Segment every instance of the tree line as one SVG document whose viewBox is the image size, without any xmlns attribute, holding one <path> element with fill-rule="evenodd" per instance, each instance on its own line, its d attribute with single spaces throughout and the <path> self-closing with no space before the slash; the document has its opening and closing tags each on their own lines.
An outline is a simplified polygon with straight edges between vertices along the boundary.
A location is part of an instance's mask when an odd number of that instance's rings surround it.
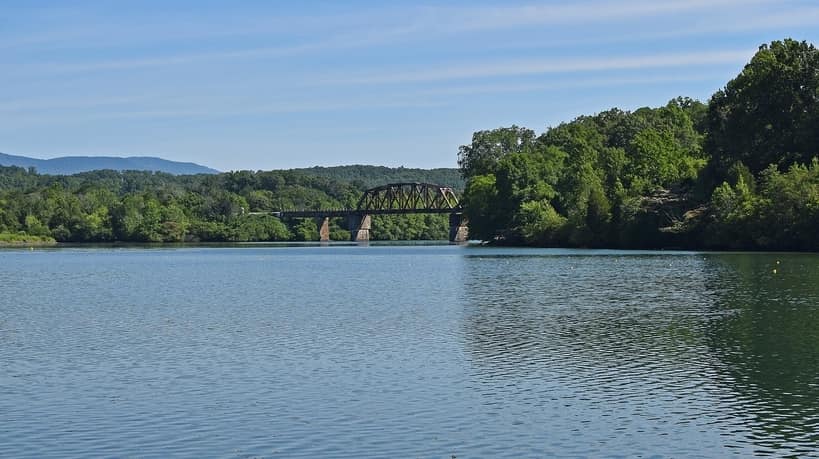
<svg viewBox="0 0 819 459">
<path fill-rule="evenodd" d="M 274 171 L 242 171 L 211 175 L 174 175 L 152 172 L 103 170 L 70 175 L 42 175 L 31 169 L 0 166 L 0 242 L 12 242 L 52 240 L 62 242 L 221 242 L 260 241 L 306 241 L 319 239 L 316 221 L 309 219 L 282 220 L 270 215 L 252 215 L 252 213 L 294 209 L 353 208 L 362 194 L 364 182 L 349 182 L 333 178 L 331 174 L 316 175 L 296 170 Z M 379 216 L 374 219 L 371 237 L 376 240 L 420 239 L 446 239 L 448 232 L 448 220 L 442 215 L 410 215 L 406 216 Z M 350 232 L 342 218 L 331 221 L 331 239 L 348 240 Z M 380 169 L 357 168 L 359 177 L 380 173 Z M 426 181 L 422 171 L 418 170 L 413 178 L 417 181 Z"/>
<path fill-rule="evenodd" d="M 533 130 L 517 126 L 475 132 L 470 144 L 459 147 L 459 167 L 466 184 L 464 201 L 472 238 L 504 244 L 585 247 L 658 248 L 662 247 L 792 250 L 819 250 L 819 162 L 819 51 L 811 44 L 788 39 L 763 45 L 739 74 L 705 103 L 681 96 L 661 107 L 624 111 L 616 108 L 551 127 L 538 135 Z"/>
</svg>

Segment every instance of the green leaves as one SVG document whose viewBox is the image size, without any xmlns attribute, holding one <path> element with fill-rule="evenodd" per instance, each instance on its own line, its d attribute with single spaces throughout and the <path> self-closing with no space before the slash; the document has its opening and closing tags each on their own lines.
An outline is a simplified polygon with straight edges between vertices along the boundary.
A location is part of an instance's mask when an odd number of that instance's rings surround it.
<svg viewBox="0 0 819 459">
<path fill-rule="evenodd" d="M 819 151 L 819 70 L 819 52 L 812 44 L 788 39 L 762 46 L 740 74 L 712 97 L 708 112 L 708 148 L 714 155 L 715 169 L 723 172 L 736 161 L 743 161 L 754 174 L 758 174 L 770 164 L 775 164 L 784 170 L 794 163 L 807 164 Z"/>
<path fill-rule="evenodd" d="M 642 195 L 673 186 L 687 185 L 694 181 L 705 163 L 702 147 L 702 135 L 694 128 L 704 117 L 705 105 L 690 99 L 678 98 L 657 109 L 642 108 L 634 112 L 612 109 L 594 116 L 585 116 L 549 129 L 536 139 L 531 131 L 517 126 L 475 133 L 472 144 L 460 148 L 461 170 L 468 180 L 464 200 L 469 219 L 471 236 L 486 240 L 498 239 L 510 243 L 598 246 L 612 245 L 623 239 L 617 232 L 631 231 L 634 226 L 623 217 L 630 214 L 621 208 L 627 198 Z"/>
<path fill-rule="evenodd" d="M 489 241 L 500 235 L 508 224 L 509 210 L 504 210 L 501 205 L 495 175 L 491 174 L 485 174 L 472 177 L 468 179 L 462 203 L 469 218 L 469 228 L 470 238 L 479 239 Z"/>
<path fill-rule="evenodd" d="M 458 156 L 458 164 L 461 170 L 461 174 L 465 178 L 494 172 L 501 158 L 508 154 L 529 152 L 533 148 L 535 137 L 534 130 L 513 126 L 506 128 L 499 128 L 493 130 L 474 132 L 471 144 L 460 146 Z"/>
<path fill-rule="evenodd" d="M 445 214 L 409 214 L 407 215 L 378 215 L 372 216 L 372 226 L 370 232 L 371 238 L 379 240 L 448 240 L 449 226 L 449 216 Z M 347 232 L 343 240 L 349 239 L 349 232 Z"/>
<path fill-rule="evenodd" d="M 753 248 L 775 250 L 817 250 L 819 243 L 816 239 L 816 229 L 819 224 L 819 164 L 815 158 L 810 166 L 794 165 L 785 173 L 780 172 L 774 164 L 761 172 L 757 193 L 745 182 L 744 175 L 738 175 L 737 183 L 733 186 L 726 182 L 715 189 L 711 199 L 711 220 L 707 242 L 712 247 L 735 248 Z"/>
<path fill-rule="evenodd" d="M 539 245 L 547 245 L 559 241 L 565 228 L 567 219 L 559 214 L 547 201 L 526 201 L 521 204 L 519 209 L 515 216 L 515 229 L 526 244 Z"/>
</svg>

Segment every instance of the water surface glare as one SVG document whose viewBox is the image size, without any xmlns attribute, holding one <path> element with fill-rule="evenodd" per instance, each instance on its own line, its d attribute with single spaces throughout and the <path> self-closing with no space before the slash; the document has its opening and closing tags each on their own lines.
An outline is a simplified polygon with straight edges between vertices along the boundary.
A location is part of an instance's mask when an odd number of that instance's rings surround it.
<svg viewBox="0 0 819 459">
<path fill-rule="evenodd" d="M 819 256 L 808 254 L 723 254 L 517 249 L 445 246 L 295 247 L 250 246 L 221 248 L 87 248 L 0 251 L 0 457 L 511 457 L 678 457 L 819 456 Z"/>
</svg>

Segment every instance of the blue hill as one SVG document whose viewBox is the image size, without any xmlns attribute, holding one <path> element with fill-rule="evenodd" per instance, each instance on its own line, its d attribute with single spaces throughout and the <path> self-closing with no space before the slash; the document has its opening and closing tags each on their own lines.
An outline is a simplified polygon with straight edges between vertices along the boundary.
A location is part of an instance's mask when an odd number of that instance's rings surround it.
<svg viewBox="0 0 819 459">
<path fill-rule="evenodd" d="M 125 170 L 156 171 L 179 175 L 204 174 L 214 174 L 220 171 L 197 164 L 188 162 L 177 162 L 155 157 L 117 157 L 95 156 L 72 156 L 49 159 L 39 159 L 0 153 L 0 165 L 4 166 L 33 167 L 41 174 L 61 175 L 67 175 L 95 170 L 102 170 L 107 169 L 120 171 Z"/>
</svg>

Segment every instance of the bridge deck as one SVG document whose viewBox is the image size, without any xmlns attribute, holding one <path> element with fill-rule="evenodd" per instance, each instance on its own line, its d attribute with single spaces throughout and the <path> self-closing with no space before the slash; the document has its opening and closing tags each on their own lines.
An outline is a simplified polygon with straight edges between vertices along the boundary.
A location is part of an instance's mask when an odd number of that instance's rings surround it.
<svg viewBox="0 0 819 459">
<path fill-rule="evenodd" d="M 371 216 L 378 215 L 421 214 L 449 214 L 450 232 L 450 242 L 465 242 L 468 238 L 468 231 L 462 206 L 452 188 L 433 184 L 412 182 L 389 184 L 366 190 L 355 208 L 285 210 L 265 212 L 250 212 L 245 215 L 269 215 L 281 218 L 315 218 L 318 222 L 320 241 L 330 241 L 330 230 L 329 217 L 346 217 L 352 241 L 368 241 L 371 224 Z"/>
</svg>

